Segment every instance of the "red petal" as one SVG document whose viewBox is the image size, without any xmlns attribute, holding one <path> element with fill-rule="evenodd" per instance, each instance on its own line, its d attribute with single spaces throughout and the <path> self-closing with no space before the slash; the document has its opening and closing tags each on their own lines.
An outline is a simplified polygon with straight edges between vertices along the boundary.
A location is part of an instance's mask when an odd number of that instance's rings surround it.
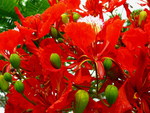
<svg viewBox="0 0 150 113">
<path fill-rule="evenodd" d="M 100 79 L 103 79 L 105 72 L 104 67 L 102 61 L 96 61 L 96 64 L 97 72 L 100 77 Z"/>
<path fill-rule="evenodd" d="M 68 9 L 78 9 L 80 4 L 80 0 L 63 0 L 64 2 L 65 3 L 66 3 Z"/>
<path fill-rule="evenodd" d="M 24 17 L 19 10 L 19 8 L 17 7 L 13 8 L 15 9 L 15 11 L 19 18 L 21 22 L 25 19 Z"/>
<path fill-rule="evenodd" d="M 2 71 L 4 67 L 8 62 L 1 60 L 0 61 L 0 71 Z"/>
<path fill-rule="evenodd" d="M 72 39 L 73 43 L 80 48 L 84 50 L 89 46 L 90 46 L 90 45 L 95 39 L 96 35 L 94 31 L 91 26 L 91 25 L 84 23 L 78 22 L 80 23 L 70 23 L 66 26 L 65 31 L 67 36 Z"/>
<path fill-rule="evenodd" d="M 42 73 L 42 69 L 40 68 L 42 68 L 40 64 L 41 63 L 36 63 L 39 62 L 39 58 L 37 56 L 33 55 L 30 57 L 25 58 L 28 60 L 26 61 L 22 61 L 22 65 L 21 66 L 28 71 L 25 72 L 27 73 L 26 76 L 30 78 L 31 77 L 35 77 L 40 75 L 41 78 Z"/>
<path fill-rule="evenodd" d="M 118 0 L 109 0 L 109 7 L 107 11 L 109 12 L 113 11 L 116 7 L 118 7 L 122 5 L 127 1 L 125 0 L 120 0 L 122 1 Z"/>
<path fill-rule="evenodd" d="M 121 31 L 124 21 L 119 19 L 117 18 L 119 17 L 115 17 L 111 19 L 108 21 L 108 24 L 106 28 L 106 40 L 108 40 L 111 44 L 112 45 L 114 46 L 117 42 L 119 38 Z"/>
<path fill-rule="evenodd" d="M 134 53 L 133 53 L 126 48 L 121 48 L 119 49 L 118 50 L 117 56 L 116 60 L 123 70 L 125 70 L 129 71 L 130 76 L 131 76 L 133 72 L 136 68 L 136 63 L 135 65 L 136 61 L 136 60 L 134 56 Z"/>
<path fill-rule="evenodd" d="M 82 68 L 80 69 L 79 69 L 75 76 L 76 76 L 75 79 L 74 83 L 75 82 L 77 84 L 81 84 L 85 82 L 90 83 L 91 81 L 91 76 L 89 72 L 86 68 Z M 90 84 L 89 83 L 89 85 L 90 85 Z"/>
<path fill-rule="evenodd" d="M 21 37 L 19 32 L 14 30 L 10 30 L 5 32 L 0 33 L 0 50 L 4 51 L 5 50 L 9 50 L 11 53 L 13 50 L 17 45 L 22 43 L 22 39 L 24 38 Z"/>
<path fill-rule="evenodd" d="M 54 22 L 59 20 L 61 16 L 62 13 L 63 15 L 64 11 L 65 13 L 67 9 L 65 4 L 63 3 L 59 3 L 57 4 L 56 4 L 44 11 L 44 12 L 41 16 L 43 22 L 44 22 L 41 27 L 39 31 L 39 37 L 42 37 L 48 33 L 49 33 L 50 29 L 50 27 Z"/>
<path fill-rule="evenodd" d="M 58 71 L 60 70 L 55 68 L 51 65 L 50 60 L 50 55 L 53 53 L 57 53 L 60 57 L 61 55 L 61 50 L 59 46 L 60 45 L 58 45 L 54 43 L 50 45 L 45 47 L 42 49 L 40 49 L 39 58 L 40 58 L 40 62 L 44 70 L 51 71 Z"/>
<path fill-rule="evenodd" d="M 57 3 L 56 0 L 48 0 L 48 1 L 50 5 L 51 6 Z"/>
<path fill-rule="evenodd" d="M 89 101 L 89 102 L 85 110 L 84 109 L 84 113 L 102 113 L 100 112 L 97 111 L 101 111 L 101 110 L 103 106 L 100 104 L 100 100 L 99 102 L 97 102 L 90 98 Z"/>
<path fill-rule="evenodd" d="M 72 85 L 71 82 L 68 86 L 68 88 L 64 94 L 62 94 L 62 96 L 55 102 L 47 109 L 46 113 L 52 113 L 56 111 L 56 110 L 60 110 L 65 107 L 66 107 L 66 103 L 68 103 L 68 98 L 69 94 L 72 90 Z"/>
<path fill-rule="evenodd" d="M 150 109 L 149 105 L 150 103 L 148 103 L 143 99 L 141 100 L 143 112 L 146 113 L 150 113 Z"/>
<path fill-rule="evenodd" d="M 130 29 L 129 31 L 125 32 L 124 36 L 122 38 L 123 43 L 131 50 L 139 46 L 142 47 L 146 46 L 145 45 L 148 41 L 148 39 L 146 33 L 139 28 L 134 28 L 136 29 Z"/>
<path fill-rule="evenodd" d="M 127 83 L 126 82 L 122 85 L 122 87 L 119 89 L 119 95 L 117 101 L 116 101 L 116 104 L 113 105 L 115 106 L 117 111 L 118 111 L 118 113 L 122 113 L 129 110 L 132 109 L 132 106 L 130 105 L 129 101 L 127 100 L 126 93 L 125 93 L 125 84 Z M 113 106 L 112 107 L 113 107 Z M 117 112 L 116 112 L 117 113 Z"/>
</svg>

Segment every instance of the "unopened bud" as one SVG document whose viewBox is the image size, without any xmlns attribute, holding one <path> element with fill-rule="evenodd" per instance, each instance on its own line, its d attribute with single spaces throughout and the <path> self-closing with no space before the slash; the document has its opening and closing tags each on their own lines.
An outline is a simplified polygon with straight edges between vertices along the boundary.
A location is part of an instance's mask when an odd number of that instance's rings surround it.
<svg viewBox="0 0 150 113">
<path fill-rule="evenodd" d="M 15 54 L 11 54 L 10 57 L 10 62 L 13 67 L 17 69 L 19 68 L 20 64 L 20 59 L 19 55 Z"/>
<path fill-rule="evenodd" d="M 64 41 L 64 39 L 62 38 L 58 38 L 58 42 L 61 43 L 65 42 Z"/>
<path fill-rule="evenodd" d="M 118 96 L 118 88 L 116 86 L 112 85 L 108 85 L 105 90 L 105 94 L 107 102 L 111 105 L 114 103 L 115 103 L 116 100 Z"/>
<path fill-rule="evenodd" d="M 56 53 L 52 53 L 50 56 L 50 61 L 53 67 L 57 69 L 60 69 L 61 67 L 61 60 L 60 56 Z"/>
<path fill-rule="evenodd" d="M 62 21 L 64 24 L 68 23 L 69 22 L 69 18 L 67 14 L 65 13 L 61 15 Z"/>
<path fill-rule="evenodd" d="M 106 58 L 103 62 L 104 67 L 107 71 L 108 70 L 112 67 L 112 60 L 108 58 Z"/>
<path fill-rule="evenodd" d="M 24 89 L 24 85 L 22 81 L 20 80 L 18 81 L 16 81 L 14 85 L 15 90 L 20 93 L 23 93 Z"/>
<path fill-rule="evenodd" d="M 75 109 L 74 113 L 83 113 L 88 104 L 89 100 L 89 96 L 88 92 L 87 92 L 84 90 L 78 90 L 75 95 Z"/>
<path fill-rule="evenodd" d="M 54 38 L 57 38 L 58 34 L 58 32 L 56 28 L 52 27 L 51 28 L 51 33 Z"/>
<path fill-rule="evenodd" d="M 13 81 L 12 80 L 12 77 L 10 73 L 6 72 L 5 74 L 4 72 L 4 79 L 9 82 Z"/>
<path fill-rule="evenodd" d="M 73 16 L 74 21 L 77 21 L 80 17 L 81 15 L 78 13 L 74 13 Z"/>
<path fill-rule="evenodd" d="M 145 11 L 141 11 L 139 15 L 138 25 L 141 25 L 143 20 L 144 22 L 147 16 L 147 12 Z"/>
<path fill-rule="evenodd" d="M 1 90 L 6 91 L 8 91 L 9 85 L 9 83 L 5 80 L 3 75 L 0 75 L 0 86 Z"/>
</svg>

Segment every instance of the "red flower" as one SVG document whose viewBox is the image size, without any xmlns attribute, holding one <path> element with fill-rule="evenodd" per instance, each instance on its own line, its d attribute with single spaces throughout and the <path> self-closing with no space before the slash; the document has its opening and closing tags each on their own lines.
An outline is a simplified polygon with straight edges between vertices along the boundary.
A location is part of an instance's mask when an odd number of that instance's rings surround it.
<svg viewBox="0 0 150 113">
<path fill-rule="evenodd" d="M 114 46 L 117 44 L 118 38 L 119 38 L 121 29 L 124 22 L 125 21 L 122 21 L 116 17 L 112 19 L 111 19 L 104 25 L 104 29 L 101 31 L 100 31 L 98 35 L 94 32 L 94 28 L 90 27 L 93 26 L 85 23 L 78 22 L 80 23 L 70 23 L 66 26 L 65 31 L 65 35 L 67 40 L 69 40 L 69 44 L 70 43 L 76 46 L 84 53 L 81 53 L 81 57 L 85 55 L 88 58 L 86 59 L 83 60 L 87 60 L 89 58 L 90 60 L 96 63 L 97 70 L 99 74 L 100 78 L 103 78 L 104 74 L 104 68 L 102 62 L 101 63 L 102 57 L 112 57 L 112 55 L 111 55 L 114 51 L 115 50 Z M 94 27 L 96 27 L 95 25 Z M 77 30 L 74 30 L 75 29 Z M 80 56 L 79 57 L 80 59 Z"/>
<path fill-rule="evenodd" d="M 28 101 L 19 93 L 15 90 L 13 86 L 11 86 L 10 93 L 8 93 L 8 99 L 5 110 L 6 113 L 16 113 L 16 111 L 19 112 L 26 112 L 29 108 L 30 110 L 31 108 L 32 112 L 35 105 L 32 104 Z M 38 84 L 38 81 L 35 79 L 31 79 L 29 80 L 25 80 L 24 85 L 25 83 L 25 90 L 24 92 L 27 97 L 28 98 L 32 101 L 36 102 L 37 103 L 38 103 L 42 100 L 38 100 L 41 98 L 37 98 L 40 96 L 38 95 L 35 96 L 36 92 L 35 92 L 35 88 L 37 88 L 36 90 L 38 90 L 40 88 Z"/>
<path fill-rule="evenodd" d="M 122 1 L 116 0 L 101 0 L 103 1 L 97 0 L 87 0 L 85 7 L 86 10 L 87 8 L 87 12 L 92 15 L 95 16 L 100 15 L 103 20 L 103 16 L 102 16 L 103 14 L 103 10 L 106 10 L 107 12 L 111 12 L 116 8 L 124 4 L 125 4 L 126 0 L 120 0 Z M 108 4 L 108 6 L 105 5 Z"/>
<path fill-rule="evenodd" d="M 36 38 L 37 39 L 41 38 L 47 34 L 48 34 L 50 30 L 50 26 L 55 22 L 60 20 L 61 14 L 64 14 L 62 13 L 66 12 L 67 9 L 65 4 L 63 3 L 58 3 L 47 9 L 40 15 L 41 14 L 34 15 L 36 16 L 31 16 L 24 18 L 22 18 L 21 13 L 18 13 L 19 11 L 17 8 L 16 11 L 18 15 L 19 16 L 23 26 L 24 27 L 27 29 L 31 29 L 35 31 L 33 32 L 31 32 L 35 34 Z"/>
<path fill-rule="evenodd" d="M 46 113 L 44 112 L 51 113 L 55 113 L 55 112 L 66 108 L 71 106 L 71 102 L 73 101 L 74 97 L 74 92 L 72 92 L 72 85 L 70 82 L 67 86 L 63 80 L 61 83 L 60 85 L 59 83 L 60 90 L 60 92 L 58 88 L 54 90 L 51 89 L 51 85 L 52 85 L 49 81 L 43 82 L 39 82 L 38 79 L 30 78 L 26 79 L 28 80 L 24 80 L 25 89 L 24 91 L 24 95 L 29 99 L 25 99 L 22 95 L 23 94 L 18 93 L 13 87 L 10 89 L 10 93 L 7 95 L 9 99 L 8 100 L 6 105 L 5 112 L 7 113 L 12 112 L 10 113 L 22 112 L 26 112 L 30 110 L 31 111 L 35 113 L 42 113 L 40 112 Z M 42 84 L 42 88 L 41 86 Z"/>
<path fill-rule="evenodd" d="M 88 13 L 91 15 L 95 16 L 100 15 L 103 19 L 102 12 L 102 3 L 99 3 L 99 0 L 87 0 L 86 2 L 85 9 L 87 9 Z"/>
<path fill-rule="evenodd" d="M 150 81 L 149 83 L 150 79 L 149 79 L 150 77 L 149 58 L 148 59 L 146 52 L 148 51 L 145 51 L 141 50 L 140 52 L 139 59 L 136 71 L 135 70 L 135 75 L 130 78 L 127 81 L 125 85 L 125 87 L 127 98 L 131 105 L 135 108 L 137 109 L 135 111 L 139 112 L 143 112 L 147 113 L 150 112 L 149 105 L 150 107 L 150 93 L 149 95 L 150 87 Z"/>
<path fill-rule="evenodd" d="M 108 2 L 109 6 L 108 4 L 107 11 L 110 12 L 114 10 L 114 9 L 124 4 L 125 4 L 126 0 L 120 0 L 122 1 L 118 0 L 103 0 L 102 3 L 104 4 Z"/>
</svg>

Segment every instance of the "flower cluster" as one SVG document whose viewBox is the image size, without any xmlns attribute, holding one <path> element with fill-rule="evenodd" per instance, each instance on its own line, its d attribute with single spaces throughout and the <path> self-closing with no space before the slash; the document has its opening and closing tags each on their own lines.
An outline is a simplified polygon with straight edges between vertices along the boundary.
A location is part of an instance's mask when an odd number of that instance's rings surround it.
<svg viewBox="0 0 150 113">
<path fill-rule="evenodd" d="M 80 9 L 80 0 L 49 0 L 50 7 L 41 14 L 33 15 L 35 16 L 24 17 L 16 6 L 15 10 L 21 22 L 15 22 L 16 27 L 17 28 L 0 33 L 0 88 L 2 91 L 7 93 L 7 100 L 5 108 L 5 113 L 26 113 L 30 112 L 37 113 L 70 113 L 68 112 L 80 113 L 150 113 L 150 42 L 150 12 L 148 9 L 131 12 L 128 5 L 125 0 L 87 0 L 84 6 L 85 10 Z M 125 8 L 127 15 L 127 19 L 123 20 L 119 15 L 113 15 L 105 22 L 103 15 L 106 12 L 112 12 L 113 10 L 121 5 Z M 149 1 L 145 4 L 149 5 Z"/>
</svg>

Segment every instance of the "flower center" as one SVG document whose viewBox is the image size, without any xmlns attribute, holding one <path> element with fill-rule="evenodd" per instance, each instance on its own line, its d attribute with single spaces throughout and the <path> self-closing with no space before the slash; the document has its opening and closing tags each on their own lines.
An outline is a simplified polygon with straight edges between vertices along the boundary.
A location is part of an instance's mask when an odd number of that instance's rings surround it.
<svg viewBox="0 0 150 113">
<path fill-rule="evenodd" d="M 100 32 L 103 26 L 103 22 L 102 21 L 99 17 L 100 16 L 95 17 L 90 15 L 88 16 L 86 16 L 82 18 L 79 18 L 77 22 L 84 22 L 91 25 L 97 35 L 99 32 Z"/>
</svg>

